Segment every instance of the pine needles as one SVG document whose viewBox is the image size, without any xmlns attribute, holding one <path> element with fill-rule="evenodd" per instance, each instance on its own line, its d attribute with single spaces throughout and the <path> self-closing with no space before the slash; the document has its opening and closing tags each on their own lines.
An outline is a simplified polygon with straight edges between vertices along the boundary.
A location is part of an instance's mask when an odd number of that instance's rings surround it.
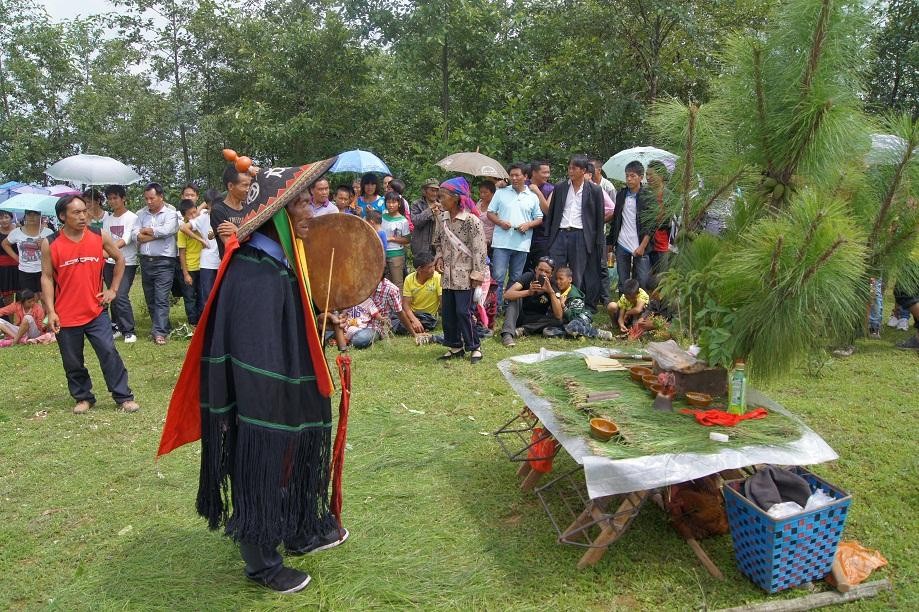
<svg viewBox="0 0 919 612">
<path fill-rule="evenodd" d="M 515 375 L 526 381 L 553 405 L 554 413 L 568 433 L 586 437 L 595 455 L 618 459 L 669 453 L 714 453 L 726 447 L 737 448 L 752 445 L 783 445 L 797 440 L 802 433 L 798 424 L 784 415 L 772 411 L 766 419 L 744 421 L 734 427 L 719 430 L 732 436 L 728 443 L 713 443 L 708 437 L 712 429 L 699 425 L 692 416 L 671 412 L 654 411 L 651 398 L 645 388 L 630 380 L 627 372 L 596 373 L 588 370 L 581 355 L 564 355 L 533 364 L 515 364 L 513 368 Z M 605 416 L 616 422 L 622 433 L 621 441 L 599 442 L 589 438 L 589 419 L 594 416 Z M 586 404 L 586 398 L 589 392 L 613 389 L 622 395 L 614 400 Z M 682 401 L 674 401 L 675 408 L 688 408 Z"/>
</svg>

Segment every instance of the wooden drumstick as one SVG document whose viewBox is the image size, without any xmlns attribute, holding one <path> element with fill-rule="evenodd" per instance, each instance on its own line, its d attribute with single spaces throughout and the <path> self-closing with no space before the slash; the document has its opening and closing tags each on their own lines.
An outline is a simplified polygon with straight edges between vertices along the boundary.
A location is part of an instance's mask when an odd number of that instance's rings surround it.
<svg viewBox="0 0 919 612">
<path fill-rule="evenodd" d="M 332 247 L 330 258 L 329 270 L 327 282 L 327 292 L 323 312 L 324 313 L 321 337 L 319 339 L 323 346 L 325 342 L 325 335 L 328 318 L 328 309 L 330 301 L 331 280 L 335 253 L 335 249 Z"/>
</svg>

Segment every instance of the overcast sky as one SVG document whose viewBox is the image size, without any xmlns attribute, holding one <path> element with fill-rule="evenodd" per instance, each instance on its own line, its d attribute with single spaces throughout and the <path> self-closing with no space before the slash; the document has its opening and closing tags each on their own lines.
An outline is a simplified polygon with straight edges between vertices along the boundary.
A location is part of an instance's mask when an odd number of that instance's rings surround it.
<svg viewBox="0 0 919 612">
<path fill-rule="evenodd" d="M 44 0 L 43 4 L 54 22 L 72 18 L 79 15 L 84 16 L 112 11 L 115 8 L 106 0 Z"/>
</svg>

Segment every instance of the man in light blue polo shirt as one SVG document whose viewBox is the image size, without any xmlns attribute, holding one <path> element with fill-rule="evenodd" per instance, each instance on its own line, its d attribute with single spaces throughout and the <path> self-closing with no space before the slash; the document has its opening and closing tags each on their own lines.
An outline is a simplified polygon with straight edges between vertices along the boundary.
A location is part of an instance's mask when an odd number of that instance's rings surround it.
<svg viewBox="0 0 919 612">
<path fill-rule="evenodd" d="M 497 283 L 497 300 L 499 307 L 503 309 L 503 292 L 506 277 L 510 271 L 510 282 L 513 282 L 522 275 L 531 243 L 533 228 L 541 226 L 543 216 L 538 197 L 526 185 L 527 167 L 521 163 L 514 163 L 509 168 L 510 186 L 497 190 L 487 210 L 487 218 L 495 224 L 492 242 L 492 277 Z"/>
</svg>

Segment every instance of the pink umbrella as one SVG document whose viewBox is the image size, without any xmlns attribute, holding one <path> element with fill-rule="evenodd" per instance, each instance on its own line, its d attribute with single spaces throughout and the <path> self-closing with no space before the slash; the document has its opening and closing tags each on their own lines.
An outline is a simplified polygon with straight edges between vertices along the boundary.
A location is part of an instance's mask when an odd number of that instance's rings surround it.
<svg viewBox="0 0 919 612">
<path fill-rule="evenodd" d="M 70 186 L 65 184 L 48 186 L 47 190 L 49 195 L 57 196 L 59 197 L 67 195 L 78 195 L 82 192 Z"/>
</svg>

